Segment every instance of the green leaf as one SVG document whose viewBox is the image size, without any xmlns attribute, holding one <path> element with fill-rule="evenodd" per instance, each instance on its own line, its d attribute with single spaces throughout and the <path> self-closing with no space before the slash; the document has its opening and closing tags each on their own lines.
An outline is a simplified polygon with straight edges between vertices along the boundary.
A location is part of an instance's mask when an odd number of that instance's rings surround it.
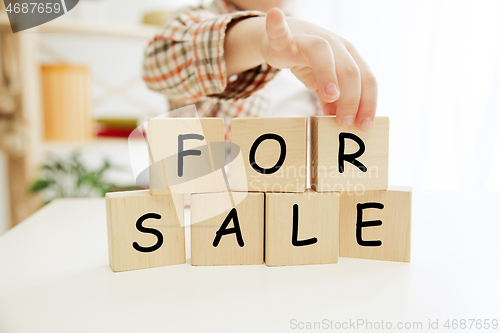
<svg viewBox="0 0 500 333">
<path fill-rule="evenodd" d="M 53 182 L 45 179 L 40 179 L 35 182 L 32 185 L 29 190 L 32 193 L 36 193 L 45 189 L 49 187 L 52 183 Z"/>
<path fill-rule="evenodd" d="M 45 164 L 41 166 L 41 169 L 44 170 L 53 171 L 54 169 L 52 165 L 48 164 Z"/>
<path fill-rule="evenodd" d="M 104 159 L 101 166 L 95 169 L 89 169 L 82 161 L 81 154 L 77 152 L 65 157 L 59 157 L 55 155 L 49 155 L 45 163 L 40 166 L 40 178 L 30 187 L 30 192 L 34 193 L 50 189 L 52 194 L 51 199 L 60 197 L 83 196 L 103 196 L 108 192 L 138 189 L 136 186 L 129 186 L 123 187 L 106 181 L 104 175 L 111 170 L 119 170 L 123 169 L 112 164 L 108 158 Z"/>
</svg>

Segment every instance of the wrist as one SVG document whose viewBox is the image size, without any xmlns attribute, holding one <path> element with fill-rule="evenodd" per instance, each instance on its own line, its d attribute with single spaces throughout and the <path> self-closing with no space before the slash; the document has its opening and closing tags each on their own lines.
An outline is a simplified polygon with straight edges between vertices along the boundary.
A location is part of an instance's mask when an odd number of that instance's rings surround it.
<svg viewBox="0 0 500 333">
<path fill-rule="evenodd" d="M 266 17 L 255 17 L 253 22 L 253 33 L 252 40 L 254 47 L 255 52 L 256 50 L 256 55 L 259 59 L 261 63 L 265 62 L 264 54 L 267 43 L 266 44 L 267 39 L 266 26 Z"/>
<path fill-rule="evenodd" d="M 232 22 L 227 28 L 224 48 L 225 50 L 224 56 L 226 64 L 226 75 L 229 76 L 240 73 L 255 67 L 261 64 L 265 61 L 262 55 L 262 36 L 265 31 L 265 17 L 248 17 Z"/>
</svg>

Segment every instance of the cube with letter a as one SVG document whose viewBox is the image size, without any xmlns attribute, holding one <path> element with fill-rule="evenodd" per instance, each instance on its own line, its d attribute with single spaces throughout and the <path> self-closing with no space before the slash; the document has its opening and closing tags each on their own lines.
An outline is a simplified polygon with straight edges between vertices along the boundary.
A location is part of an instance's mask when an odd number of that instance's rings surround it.
<svg viewBox="0 0 500 333">
<path fill-rule="evenodd" d="M 246 192 L 230 192 L 217 193 L 195 194 L 191 195 L 191 265 L 254 265 L 262 264 L 264 260 L 264 193 Z"/>
</svg>

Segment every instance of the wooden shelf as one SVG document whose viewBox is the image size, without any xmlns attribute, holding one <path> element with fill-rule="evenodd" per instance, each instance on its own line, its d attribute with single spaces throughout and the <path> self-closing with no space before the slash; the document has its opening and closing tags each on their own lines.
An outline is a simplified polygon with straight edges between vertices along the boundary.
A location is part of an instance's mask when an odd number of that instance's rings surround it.
<svg viewBox="0 0 500 333">
<path fill-rule="evenodd" d="M 41 201 L 39 197 L 28 194 L 26 190 L 37 175 L 44 153 L 62 151 L 68 152 L 76 149 L 105 147 L 103 149 L 126 148 L 128 138 L 97 138 L 85 141 L 47 141 L 43 139 L 42 95 L 40 83 L 40 65 L 38 57 L 38 48 L 40 33 L 53 33 L 70 34 L 75 37 L 82 36 L 112 38 L 126 38 L 144 41 L 152 39 L 159 27 L 148 25 L 122 25 L 73 20 L 62 17 L 19 33 L 12 33 L 9 20 L 6 12 L 0 10 L 0 66 L 6 70 L 0 71 L 0 79 L 11 82 L 11 86 L 15 88 L 20 100 L 19 106 L 15 110 L 16 128 L 23 128 L 18 132 L 22 148 L 19 152 L 15 151 L 7 155 L 7 179 L 9 179 L 10 213 L 11 226 L 15 225 L 26 218 L 39 208 Z"/>
<path fill-rule="evenodd" d="M 67 33 L 74 34 L 81 34 L 108 37 L 138 38 L 143 39 L 148 39 L 153 37 L 158 28 L 157 26 L 147 25 L 122 25 L 93 22 L 67 19 L 63 18 L 57 18 L 57 19 L 24 31 L 27 32 Z M 0 13 L 0 32 L 11 32 L 10 24 L 7 13 Z"/>
</svg>

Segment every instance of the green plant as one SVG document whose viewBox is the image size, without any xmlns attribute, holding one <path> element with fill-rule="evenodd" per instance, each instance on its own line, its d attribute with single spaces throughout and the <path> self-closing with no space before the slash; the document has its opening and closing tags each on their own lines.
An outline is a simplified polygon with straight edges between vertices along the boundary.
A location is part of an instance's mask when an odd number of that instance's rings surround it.
<svg viewBox="0 0 500 333">
<path fill-rule="evenodd" d="M 73 153 L 70 157 L 66 159 L 52 155 L 48 157 L 47 162 L 42 165 L 40 171 L 42 176 L 34 182 L 29 189 L 31 193 L 42 193 L 43 196 L 47 203 L 57 198 L 84 197 L 102 197 L 108 192 L 131 190 L 139 189 L 135 186 L 120 186 L 106 180 L 105 177 L 107 172 L 113 170 L 119 170 L 119 168 L 112 165 L 108 160 L 104 160 L 103 164 L 100 168 L 93 170 L 89 169 L 81 160 L 81 156 L 77 153 Z"/>
</svg>

